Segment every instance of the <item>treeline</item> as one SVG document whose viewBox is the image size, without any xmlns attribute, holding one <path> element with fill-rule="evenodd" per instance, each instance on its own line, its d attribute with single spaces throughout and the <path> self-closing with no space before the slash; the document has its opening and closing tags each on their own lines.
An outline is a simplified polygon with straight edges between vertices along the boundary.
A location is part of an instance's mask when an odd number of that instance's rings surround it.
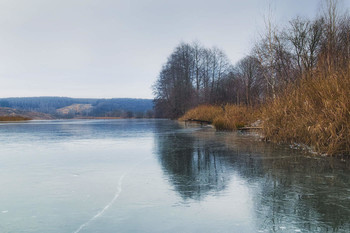
<svg viewBox="0 0 350 233">
<path fill-rule="evenodd" d="M 180 43 L 169 57 L 165 65 L 164 65 L 154 86 L 155 102 L 155 108 L 156 116 L 161 117 L 175 118 L 182 115 L 191 108 L 200 104 L 207 103 L 216 103 L 229 101 L 232 95 L 225 96 L 230 88 L 231 84 L 227 85 L 226 82 L 232 80 L 233 75 L 233 71 L 229 60 L 223 51 L 217 48 L 206 49 L 198 43 L 186 44 L 188 43 Z"/>
<path fill-rule="evenodd" d="M 282 28 L 273 25 L 270 19 L 266 19 L 266 31 L 256 43 L 249 55 L 232 65 L 223 51 L 217 48 L 206 48 L 198 43 L 182 43 L 177 46 L 164 64 L 154 85 L 155 105 L 156 116 L 160 117 L 177 118 L 193 107 L 204 104 L 223 105 L 230 103 L 238 105 L 259 106 L 275 99 L 280 96 L 284 95 L 286 89 L 295 88 L 303 79 L 311 79 L 320 74 L 324 76 L 336 71 L 340 71 L 349 74 L 350 48 L 350 18 L 348 12 L 340 14 L 335 0 L 328 0 L 317 18 L 309 19 L 298 17 L 290 20 L 289 24 Z"/>
<path fill-rule="evenodd" d="M 133 117 L 141 118 L 144 117 L 151 118 L 153 115 L 153 104 L 152 100 L 148 99 L 100 99 L 92 104 L 93 109 L 89 113 L 90 116 L 113 117 L 124 117 L 128 118 Z"/>
<path fill-rule="evenodd" d="M 153 116 L 153 101 L 150 99 L 117 98 L 111 99 L 99 99 L 79 98 L 57 97 L 20 97 L 16 98 L 0 98 L 0 107 L 7 107 L 20 110 L 46 113 L 58 118 L 73 118 L 78 116 L 85 117 L 123 117 L 127 118 L 134 117 L 140 118 L 145 117 L 149 118 Z M 90 107 L 85 109 L 82 111 L 78 111 L 73 108 L 69 109 L 69 112 L 65 114 L 57 110 L 78 104 L 85 105 L 91 105 Z"/>
<path fill-rule="evenodd" d="M 91 103 L 94 101 L 90 99 L 77 99 L 65 97 L 17 97 L 13 98 L 0 98 L 0 107 L 7 107 L 21 110 L 30 111 L 41 112 L 51 114 L 55 113 L 57 109 L 71 105 L 75 103 L 83 104 L 84 103 Z"/>
</svg>

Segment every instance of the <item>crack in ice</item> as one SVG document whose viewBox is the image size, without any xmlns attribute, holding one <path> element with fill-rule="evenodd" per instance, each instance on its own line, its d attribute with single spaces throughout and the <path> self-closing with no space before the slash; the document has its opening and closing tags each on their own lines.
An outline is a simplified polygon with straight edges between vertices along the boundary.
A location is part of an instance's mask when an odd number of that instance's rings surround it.
<svg viewBox="0 0 350 233">
<path fill-rule="evenodd" d="M 113 205 L 113 203 L 117 200 L 119 196 L 122 191 L 122 183 L 124 178 L 127 174 L 131 172 L 144 162 L 150 158 L 151 157 L 146 157 L 145 159 L 141 161 L 134 165 L 134 167 L 130 168 L 130 169 L 123 173 L 119 179 L 118 183 L 117 190 L 112 200 L 101 210 L 95 215 L 87 221 L 81 225 L 80 226 L 77 230 L 72 233 L 78 233 L 92 222 L 102 215 L 109 207 Z"/>
<path fill-rule="evenodd" d="M 112 200 L 101 210 L 95 215 L 86 222 L 84 223 L 75 231 L 72 233 L 78 233 L 84 228 L 87 226 L 93 221 L 102 215 L 117 199 L 122 191 L 122 182 L 126 174 L 125 172 L 119 179 L 118 186 L 117 190 Z"/>
</svg>

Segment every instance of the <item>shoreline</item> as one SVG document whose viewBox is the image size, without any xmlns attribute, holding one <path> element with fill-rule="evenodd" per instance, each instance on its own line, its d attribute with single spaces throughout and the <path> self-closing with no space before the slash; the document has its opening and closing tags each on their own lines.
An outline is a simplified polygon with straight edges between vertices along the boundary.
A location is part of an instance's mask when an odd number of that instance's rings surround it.
<svg viewBox="0 0 350 233">
<path fill-rule="evenodd" d="M 210 105 L 202 105 L 188 111 L 181 117 L 177 120 L 187 124 L 210 125 L 218 131 L 249 131 L 258 133 L 261 137 L 261 141 L 270 142 L 275 144 L 288 145 L 290 148 L 309 152 L 310 153 L 322 157 L 332 157 L 337 158 L 343 161 L 350 160 L 349 151 L 342 151 L 342 153 L 330 153 L 326 150 L 320 150 L 317 146 L 302 140 L 302 138 L 296 137 L 292 137 L 284 139 L 283 137 L 278 137 L 284 128 L 269 122 L 268 115 L 265 109 L 263 113 L 261 109 L 254 109 L 246 107 L 231 105 L 224 106 L 226 107 Z M 278 128 L 276 135 L 271 135 L 270 129 L 271 127 Z M 280 126 L 284 126 L 282 123 Z M 287 129 L 285 133 L 290 129 Z"/>
<path fill-rule="evenodd" d="M 28 121 L 33 120 L 32 118 L 20 116 L 0 116 L 0 122 L 15 122 Z"/>
</svg>

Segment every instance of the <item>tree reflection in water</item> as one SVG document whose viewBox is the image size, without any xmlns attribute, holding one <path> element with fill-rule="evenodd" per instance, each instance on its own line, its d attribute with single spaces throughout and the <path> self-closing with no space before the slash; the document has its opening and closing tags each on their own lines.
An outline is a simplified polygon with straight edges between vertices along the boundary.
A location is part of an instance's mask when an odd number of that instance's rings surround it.
<svg viewBox="0 0 350 233">
<path fill-rule="evenodd" d="M 246 183 L 255 204 L 255 215 L 251 218 L 256 218 L 257 228 L 262 231 L 277 232 L 287 229 L 291 229 L 314 232 L 350 232 L 350 162 L 343 162 L 338 159 L 315 156 L 298 150 L 291 149 L 287 146 L 261 142 L 258 137 L 250 134 L 237 132 L 217 132 L 213 129 L 185 127 L 181 124 L 171 123 L 167 121 L 160 121 L 157 128 L 156 139 L 156 145 L 160 163 L 171 184 L 183 199 L 192 199 L 200 201 L 207 195 L 217 195 L 226 189 L 233 174 L 239 175 Z"/>
<path fill-rule="evenodd" d="M 212 192 L 220 191 L 224 189 L 231 175 L 225 170 L 230 164 L 222 164 L 227 162 L 226 160 L 218 159 L 217 157 L 222 155 L 222 151 L 213 144 L 197 139 L 187 132 L 181 131 L 179 127 L 176 132 L 162 133 L 158 133 L 157 144 L 159 159 L 164 171 L 177 192 L 185 199 L 189 198 L 197 200 L 201 200 L 202 197 Z"/>
</svg>

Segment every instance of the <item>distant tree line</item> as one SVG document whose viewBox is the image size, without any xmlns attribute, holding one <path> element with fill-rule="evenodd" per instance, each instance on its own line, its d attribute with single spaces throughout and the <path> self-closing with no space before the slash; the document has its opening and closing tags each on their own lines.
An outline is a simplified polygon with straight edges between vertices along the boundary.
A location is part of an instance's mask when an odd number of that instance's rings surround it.
<svg viewBox="0 0 350 233">
<path fill-rule="evenodd" d="M 299 17 L 293 18 L 285 28 L 278 28 L 267 17 L 265 32 L 254 46 L 250 54 L 243 58 L 233 66 L 223 51 L 217 48 L 206 48 L 197 42 L 193 43 L 181 43 L 176 47 L 163 66 L 153 87 L 155 97 L 154 101 L 156 116 L 161 117 L 176 118 L 182 115 L 188 110 L 201 104 L 223 105 L 229 103 L 241 105 L 256 106 L 275 98 L 287 87 L 298 82 L 302 78 L 312 78 L 317 70 L 322 69 L 324 74 L 340 69 L 349 73 L 350 49 L 350 18 L 348 12 L 341 14 L 338 9 L 336 0 L 326 0 L 323 12 L 316 18 L 312 20 Z"/>
<path fill-rule="evenodd" d="M 129 118 L 133 117 L 140 118 L 146 117 L 148 118 L 153 117 L 153 105 L 152 100 L 146 99 L 98 99 L 92 104 L 93 108 L 87 115 L 91 116 L 108 117 L 120 117 Z"/>
<path fill-rule="evenodd" d="M 13 98 L 4 98 L 0 99 L 0 107 L 8 107 L 21 110 L 30 111 L 34 111 L 46 113 L 55 113 L 56 109 L 71 105 L 75 103 L 87 103 L 91 101 L 90 99 L 76 99 L 64 97 L 17 97 Z"/>
<path fill-rule="evenodd" d="M 59 118 L 73 118 L 78 116 L 95 117 L 122 117 L 129 118 L 133 117 L 140 118 L 146 117 L 149 118 L 153 117 L 153 101 L 149 99 L 116 98 L 112 99 L 97 99 L 79 98 L 57 97 L 20 97 L 16 98 L 0 98 L 0 107 L 7 107 L 20 110 L 47 113 Z M 91 109 L 80 112 L 71 111 L 67 114 L 60 114 L 57 110 L 74 104 L 91 104 Z"/>
</svg>

